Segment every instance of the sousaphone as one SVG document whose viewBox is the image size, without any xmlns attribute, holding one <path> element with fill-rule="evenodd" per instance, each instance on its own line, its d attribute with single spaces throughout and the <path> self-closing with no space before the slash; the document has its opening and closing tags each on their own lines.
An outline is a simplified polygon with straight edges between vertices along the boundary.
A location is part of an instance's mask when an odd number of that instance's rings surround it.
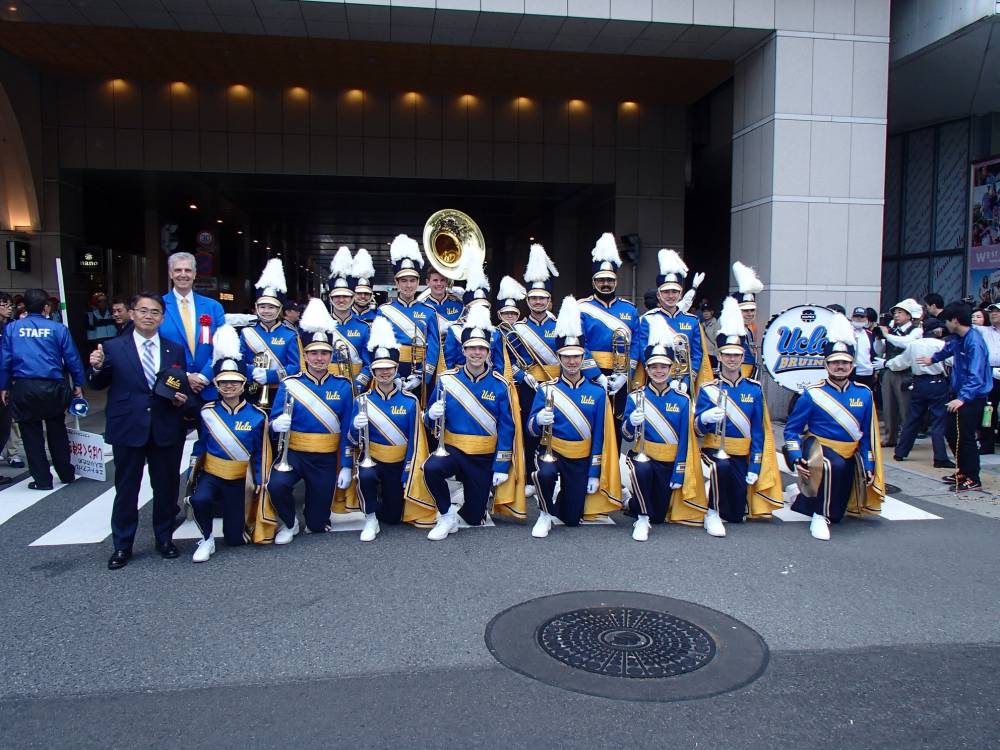
<svg viewBox="0 0 1000 750">
<path fill-rule="evenodd" d="M 483 265 L 485 258 L 485 240 L 479 227 L 467 214 L 455 209 L 443 209 L 436 212 L 426 221 L 423 231 L 423 250 L 430 264 L 439 272 L 452 281 L 464 280 L 467 275 L 466 266 L 470 263 Z"/>
</svg>

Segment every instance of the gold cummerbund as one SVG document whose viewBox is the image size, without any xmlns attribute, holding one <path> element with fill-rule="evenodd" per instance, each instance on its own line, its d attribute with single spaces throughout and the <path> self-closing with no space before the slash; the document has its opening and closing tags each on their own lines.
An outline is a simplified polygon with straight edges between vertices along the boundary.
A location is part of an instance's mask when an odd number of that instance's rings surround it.
<svg viewBox="0 0 1000 750">
<path fill-rule="evenodd" d="M 495 453 L 497 437 L 491 436 L 468 435 L 452 433 L 446 429 L 444 435 L 444 441 L 446 445 L 452 446 L 470 455 L 481 455 Z"/>
<path fill-rule="evenodd" d="M 749 454 L 750 450 L 750 438 L 740 438 L 727 436 L 725 442 L 725 448 L 727 453 L 735 456 L 745 456 Z M 719 449 L 721 444 L 720 437 L 713 432 L 706 435 L 704 439 L 704 448 Z"/>
<path fill-rule="evenodd" d="M 591 440 L 583 440 L 573 441 L 561 439 L 554 436 L 552 438 L 552 447 L 553 451 L 566 458 L 571 459 L 579 459 L 588 458 L 591 453 Z"/>
<path fill-rule="evenodd" d="M 817 441 L 822 445 L 830 448 L 840 456 L 845 459 L 850 459 L 855 455 L 859 443 L 852 441 L 847 442 L 818 436 L 814 436 Z"/>
<path fill-rule="evenodd" d="M 404 461 L 406 454 L 407 445 L 386 445 L 370 442 L 368 447 L 371 458 L 378 463 L 398 463 Z"/>
<path fill-rule="evenodd" d="M 312 453 L 329 453 L 337 451 L 340 445 L 340 435 L 328 433 L 306 433 L 291 431 L 289 435 L 289 449 L 301 452 Z"/>
<path fill-rule="evenodd" d="M 675 461 L 677 453 L 677 445 L 670 443 L 660 443 L 649 441 L 645 442 L 644 451 L 649 458 L 660 462 L 669 463 Z"/>
<path fill-rule="evenodd" d="M 613 354 L 610 352 L 596 351 L 592 351 L 591 354 L 597 365 L 597 366 L 603 370 L 613 370 Z M 625 358 L 627 368 L 628 366 L 628 355 L 626 351 Z"/>
<path fill-rule="evenodd" d="M 225 480 L 233 480 L 245 478 L 249 462 L 224 459 L 205 453 L 204 472 Z"/>
</svg>

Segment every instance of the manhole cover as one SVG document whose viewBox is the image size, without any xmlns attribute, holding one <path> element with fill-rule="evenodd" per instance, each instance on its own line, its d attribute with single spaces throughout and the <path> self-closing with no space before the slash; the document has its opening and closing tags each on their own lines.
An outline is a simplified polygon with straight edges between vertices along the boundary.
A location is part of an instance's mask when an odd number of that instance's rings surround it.
<svg viewBox="0 0 1000 750">
<path fill-rule="evenodd" d="M 546 622 L 538 631 L 537 642 L 547 654 L 569 666 L 598 674 L 629 678 L 661 678 L 693 671 L 708 663 L 715 654 L 715 642 L 708 633 L 696 625 L 665 612 L 629 607 L 601 607 L 576 610 L 561 614 Z"/>
<path fill-rule="evenodd" d="M 734 690 L 758 678 L 767 666 L 768 647 L 754 630 L 721 612 L 680 600 L 639 592 L 581 591 L 534 599 L 502 612 L 487 625 L 486 644 L 495 658 L 510 669 L 551 685 L 579 692 L 624 700 L 671 701 L 706 697 Z"/>
</svg>

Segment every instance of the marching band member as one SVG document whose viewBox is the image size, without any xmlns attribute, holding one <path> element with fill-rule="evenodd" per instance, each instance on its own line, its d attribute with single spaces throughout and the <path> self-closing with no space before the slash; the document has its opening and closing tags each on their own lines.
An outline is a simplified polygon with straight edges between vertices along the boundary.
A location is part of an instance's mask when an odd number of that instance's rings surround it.
<svg viewBox="0 0 1000 750">
<path fill-rule="evenodd" d="M 357 400 L 352 411 L 350 441 L 359 451 L 357 491 L 366 520 L 359 539 L 364 542 L 374 541 L 380 530 L 380 522 L 396 524 L 402 521 L 424 526 L 432 525 L 436 507 L 432 501 L 420 504 L 406 496 L 415 457 L 422 461 L 427 452 L 425 435 L 420 420 L 420 408 L 416 397 L 399 388 L 395 381 L 400 359 L 400 347 L 396 340 L 393 327 L 386 318 L 380 316 L 373 322 L 368 344 L 374 383 L 372 389 Z"/>
<path fill-rule="evenodd" d="M 484 307 L 487 311 L 487 321 L 491 304 L 489 299 L 490 285 L 481 263 L 466 267 L 467 281 L 462 298 L 464 309 L 462 317 L 453 323 L 449 323 L 445 329 L 443 338 L 444 362 L 447 369 L 459 367 L 466 361 L 462 339 L 465 320 L 474 307 Z M 499 355 L 500 351 L 499 345 L 494 346 L 491 341 L 491 356 L 494 349 Z M 499 335 L 491 325 L 489 330 L 494 331 L 494 338 L 499 339 Z M 499 369 L 499 365 L 490 356 L 493 366 Z"/>
<path fill-rule="evenodd" d="M 271 413 L 271 429 L 278 434 L 286 433 L 288 470 L 282 471 L 279 464 L 272 470 L 267 486 L 281 522 L 274 544 L 289 544 L 300 530 L 292 493 L 295 485 L 301 478 L 305 483 L 305 522 L 308 530 L 316 533 L 330 530 L 330 517 L 337 489 L 347 490 L 352 477 L 352 459 L 347 440 L 342 439 L 342 429 L 348 423 L 353 401 L 350 381 L 328 372 L 333 350 L 332 339 L 335 324 L 321 299 L 313 298 L 306 307 L 300 322 L 306 366 L 299 374 L 286 378 L 279 386 Z M 285 403 L 292 400 L 288 411 Z"/>
<path fill-rule="evenodd" d="M 438 377 L 434 401 L 425 413 L 425 427 L 436 430 L 443 449 L 430 455 L 422 466 L 424 481 L 435 501 L 438 512 L 436 525 L 428 534 L 428 539 L 438 541 L 457 531 L 460 517 L 470 526 L 480 525 L 486 516 L 488 499 L 492 491 L 497 492 L 497 501 L 504 497 L 503 507 L 520 498 L 520 508 L 515 508 L 515 517 L 524 518 L 523 483 L 523 459 L 515 440 L 515 423 L 510 385 L 488 364 L 493 331 L 487 306 L 477 304 L 469 308 L 461 334 L 461 341 L 466 360 L 461 367 L 447 371 Z M 463 486 L 464 502 L 460 509 L 452 504 L 447 477 L 455 477 Z M 519 460 L 515 461 L 515 449 Z"/>
<path fill-rule="evenodd" d="M 376 307 L 372 301 L 374 291 L 370 281 L 376 276 L 371 254 L 365 248 L 359 248 L 354 258 L 351 270 L 351 276 L 354 280 L 352 287 L 354 292 L 353 305 L 353 312 L 366 323 L 371 325 L 376 315 Z"/>
<path fill-rule="evenodd" d="M 267 387 L 273 390 L 284 377 L 298 373 L 301 368 L 298 334 L 292 327 L 281 320 L 281 313 L 287 288 L 281 259 L 271 258 L 267 263 L 255 286 L 257 293 L 255 309 L 259 321 L 254 326 L 244 328 L 241 333 L 242 341 L 242 358 L 245 365 L 247 377 L 260 387 Z"/>
<path fill-rule="evenodd" d="M 461 297 L 449 288 L 449 279 L 433 267 L 429 267 L 426 277 L 427 288 L 418 295 L 417 299 L 433 308 L 437 314 L 438 329 L 443 337 L 451 325 L 458 321 L 463 311 L 463 302 Z"/>
<path fill-rule="evenodd" d="M 673 330 L 686 338 L 692 382 L 681 385 L 695 395 L 699 386 L 712 377 L 709 358 L 703 355 L 708 348 L 699 319 L 695 316 L 681 311 L 678 306 L 683 290 L 683 282 L 689 270 L 675 250 L 661 249 L 658 256 L 660 273 L 657 277 L 657 299 L 660 306 L 646 313 L 640 318 L 638 331 L 632 342 L 630 380 L 634 380 L 637 369 L 640 365 L 640 358 L 648 344 L 649 319 L 653 316 L 664 316 Z M 679 355 L 675 341 L 675 358 Z"/>
<path fill-rule="evenodd" d="M 839 522 L 846 512 L 857 515 L 880 512 L 884 493 L 884 482 L 877 420 L 871 391 L 865 386 L 849 380 L 855 356 L 855 337 L 850 323 L 844 315 L 836 313 L 828 328 L 824 353 L 828 378 L 803 391 L 786 423 L 784 437 L 789 465 L 794 465 L 801 479 L 808 483 L 810 494 L 800 493 L 792 505 L 792 510 L 812 517 L 810 532 L 815 539 L 830 540 L 829 524 Z"/>
<path fill-rule="evenodd" d="M 618 282 L 617 273 L 622 264 L 613 233 L 603 233 L 592 250 L 592 281 L 595 294 L 580 300 L 580 309 L 583 316 L 584 336 L 590 351 L 603 377 L 598 381 L 605 385 L 612 399 L 615 414 L 622 414 L 626 393 L 623 389 L 628 377 L 630 346 L 636 332 L 639 317 L 636 306 L 615 294 Z M 623 346 L 624 372 L 613 372 L 613 339 L 617 330 L 624 336 Z M 617 446 L 621 446 L 621 422 L 615 419 Z"/>
<path fill-rule="evenodd" d="M 746 335 L 744 342 L 744 356 L 742 369 L 744 377 L 753 378 L 759 378 L 758 367 L 758 349 L 756 321 L 756 314 L 757 308 L 756 297 L 763 289 L 763 284 L 754 269 L 736 260 L 732 267 L 738 290 L 732 296 L 736 299 L 743 318 Z"/>
<path fill-rule="evenodd" d="M 440 350 L 440 340 L 437 324 L 437 314 L 431 306 L 415 299 L 419 278 L 419 271 L 424 262 L 417 242 L 402 233 L 391 242 L 390 257 L 394 267 L 394 276 L 398 290 L 397 298 L 380 306 L 377 315 L 385 318 L 392 324 L 396 340 L 400 346 L 399 375 L 404 378 L 403 389 L 410 391 L 418 390 L 424 380 L 430 385 L 435 373 Z M 413 339 L 426 336 L 425 373 L 411 373 Z"/>
<path fill-rule="evenodd" d="M 219 393 L 219 399 L 205 404 L 201 409 L 200 445 L 204 461 L 191 501 L 195 519 L 202 534 L 192 557 L 194 563 L 207 562 L 215 551 L 213 532 L 213 505 L 217 500 L 223 507 L 223 534 L 227 545 L 242 545 L 245 540 L 245 525 L 251 526 L 253 541 L 270 541 L 275 524 L 274 514 L 264 490 L 271 461 L 271 448 L 268 436 L 268 418 L 264 410 L 244 400 L 243 393 L 246 381 L 239 334 L 228 324 L 217 329 L 213 342 L 214 346 L 213 381 Z M 253 486 L 255 499 L 248 513 L 245 504 L 248 469 Z"/>
<path fill-rule="evenodd" d="M 651 524 L 668 522 L 688 525 L 702 525 L 706 509 L 703 481 L 700 470 L 700 453 L 694 436 L 690 396 L 670 386 L 670 375 L 674 360 L 672 345 L 676 340 L 676 334 L 663 316 L 655 316 L 649 321 L 648 342 L 642 355 L 648 383 L 627 396 L 623 421 L 624 439 L 637 441 L 626 457 L 631 493 L 627 514 L 635 516 L 632 537 L 637 541 L 647 541 Z"/>
<path fill-rule="evenodd" d="M 757 381 L 745 377 L 740 369 L 744 359 L 746 330 L 738 301 L 732 295 L 724 300 L 717 339 L 720 367 L 719 378 L 702 386 L 696 404 L 695 432 L 704 437 L 702 457 L 708 469 L 709 507 L 705 520 L 706 531 L 713 536 L 725 536 L 723 522 L 740 523 L 746 518 L 768 518 L 773 510 L 783 507 L 783 492 L 770 420 L 762 387 Z"/>
<path fill-rule="evenodd" d="M 521 313 L 518 303 L 526 298 L 526 288 L 510 276 L 504 276 L 500 282 L 497 295 L 497 299 L 500 305 L 497 311 L 500 321 L 512 325 L 516 324 L 521 318 Z"/>
<path fill-rule="evenodd" d="M 538 386 L 528 421 L 528 429 L 537 440 L 544 436 L 548 446 L 537 449 L 532 477 L 540 507 L 539 516 L 531 535 L 538 538 L 548 537 L 555 516 L 567 526 L 578 526 L 581 520 L 596 518 L 621 507 L 621 485 L 617 448 L 604 436 L 614 434 L 606 389 L 583 376 L 582 365 L 586 352 L 579 306 L 574 297 L 570 296 L 564 299 L 553 330 L 556 336 L 556 349 L 561 373 L 559 378 Z M 557 479 L 562 483 L 557 499 L 555 489 Z"/>
<path fill-rule="evenodd" d="M 331 274 L 328 280 L 329 297 L 333 318 L 336 323 L 333 342 L 335 360 L 339 349 L 345 349 L 350 361 L 351 371 L 358 393 L 367 390 L 371 380 L 367 343 L 370 327 L 362 319 L 353 308 L 354 289 L 357 283 L 351 275 L 353 264 L 350 251 L 347 247 L 341 247 L 331 262 Z"/>
</svg>

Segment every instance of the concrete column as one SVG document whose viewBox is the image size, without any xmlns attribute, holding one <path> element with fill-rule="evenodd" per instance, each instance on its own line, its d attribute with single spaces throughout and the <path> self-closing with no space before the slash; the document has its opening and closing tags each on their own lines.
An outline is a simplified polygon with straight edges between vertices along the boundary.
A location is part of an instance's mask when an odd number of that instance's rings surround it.
<svg viewBox="0 0 1000 750">
<path fill-rule="evenodd" d="M 877 306 L 879 300 L 885 159 L 889 0 L 809 0 L 776 4 L 775 33 L 735 65 L 731 256 L 755 267 L 766 284 L 760 307 L 760 321 L 791 305 L 803 303 Z"/>
</svg>

